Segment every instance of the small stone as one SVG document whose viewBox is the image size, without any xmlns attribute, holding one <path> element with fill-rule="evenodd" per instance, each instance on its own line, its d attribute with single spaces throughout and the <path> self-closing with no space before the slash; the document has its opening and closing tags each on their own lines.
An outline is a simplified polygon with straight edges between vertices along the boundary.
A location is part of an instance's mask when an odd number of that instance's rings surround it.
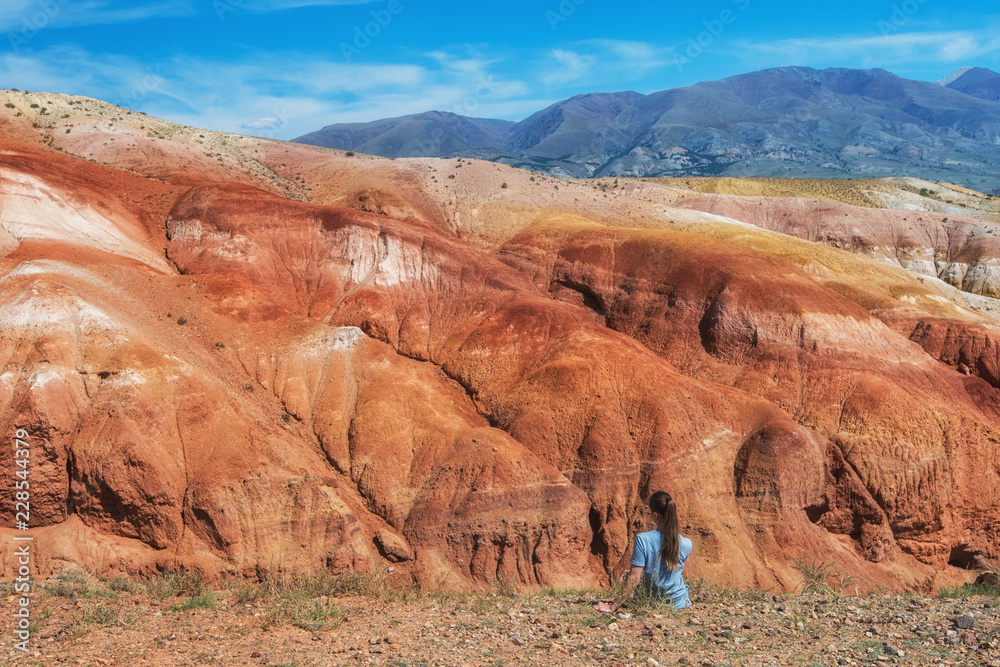
<svg viewBox="0 0 1000 667">
<path fill-rule="evenodd" d="M 616 631 L 619 629 L 619 624 L 618 626 L 617 622 L 611 622 L 607 627 L 609 630 Z"/>
<path fill-rule="evenodd" d="M 652 657 L 647 660 L 647 665 L 650 667 L 659 667 L 660 663 L 653 658 Z"/>
<path fill-rule="evenodd" d="M 603 625 L 599 622 L 595 621 L 596 622 L 592 622 L 589 627 L 592 628 L 599 628 Z"/>
<path fill-rule="evenodd" d="M 841 657 L 837 659 L 837 664 L 840 665 L 847 665 L 850 663 L 846 659 Z"/>
<path fill-rule="evenodd" d="M 341 654 L 346 652 L 347 650 L 346 646 L 341 642 L 338 641 L 333 643 L 330 648 L 330 652 L 334 654 Z M 255 657 L 252 653 L 250 657 Z"/>
<path fill-rule="evenodd" d="M 975 621 L 974 617 L 968 614 L 964 614 L 956 619 L 955 623 L 959 628 L 964 629 L 971 629 L 974 627 Z"/>
<path fill-rule="evenodd" d="M 516 635 L 511 638 L 511 642 L 516 646 L 520 646 L 524 644 L 524 641 L 518 636 Z"/>
<path fill-rule="evenodd" d="M 250 657 L 253 658 L 260 658 L 262 654 L 258 651 L 255 650 L 251 652 Z"/>
<path fill-rule="evenodd" d="M 976 585 L 994 589 L 1000 590 L 1000 572 L 985 572 L 978 576 L 975 582 Z"/>
<path fill-rule="evenodd" d="M 900 657 L 904 654 L 900 650 L 888 644 L 884 644 L 882 648 L 887 655 Z"/>
<path fill-rule="evenodd" d="M 742 626 L 743 629 L 751 629 L 755 626 L 755 622 L 753 621 L 748 620 L 743 623 Z"/>
</svg>

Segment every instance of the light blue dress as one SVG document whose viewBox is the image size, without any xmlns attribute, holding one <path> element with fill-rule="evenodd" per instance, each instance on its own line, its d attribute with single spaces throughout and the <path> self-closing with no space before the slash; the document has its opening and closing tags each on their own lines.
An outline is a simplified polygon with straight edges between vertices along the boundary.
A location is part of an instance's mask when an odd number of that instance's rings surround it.
<svg viewBox="0 0 1000 667">
<path fill-rule="evenodd" d="M 681 609 L 690 605 L 687 586 L 684 582 L 682 575 L 684 565 L 693 548 L 692 541 L 683 536 L 679 536 L 679 567 L 674 571 L 665 568 L 659 555 L 661 536 L 658 529 L 636 535 L 630 565 L 644 568 L 644 584 L 655 594 L 671 598 L 675 609 Z"/>
</svg>

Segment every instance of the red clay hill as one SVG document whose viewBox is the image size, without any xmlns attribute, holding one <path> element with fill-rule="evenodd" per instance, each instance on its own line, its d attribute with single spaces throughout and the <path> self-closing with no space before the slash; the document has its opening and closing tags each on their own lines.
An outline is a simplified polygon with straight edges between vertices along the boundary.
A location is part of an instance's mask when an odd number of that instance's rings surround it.
<svg viewBox="0 0 1000 667">
<path fill-rule="evenodd" d="M 41 574 L 79 565 L 103 574 L 147 574 L 167 568 L 201 568 L 212 576 L 392 567 L 392 578 L 430 588 L 487 586 L 501 579 L 519 585 L 598 585 L 626 558 L 649 492 L 666 487 L 680 500 L 683 531 L 696 543 L 690 575 L 765 587 L 794 588 L 802 561 L 829 561 L 864 585 L 926 590 L 1000 556 L 1000 358 L 994 300 L 884 262 L 735 220 L 744 203 L 700 200 L 649 196 L 654 186 L 560 181 L 486 162 L 429 159 L 387 160 L 177 126 L 85 98 L 8 92 L 0 119 L 0 422 L 5 433 L 26 429 L 31 447 L 31 522 Z M 0 507 L 1 533 L 13 534 L 13 504 Z M 2 539 L 2 575 L 12 576 L 11 539 Z M 791 217 L 810 214 L 805 202 L 785 207 Z M 11 470 L 13 450 L 0 449 L 0 466 Z M 879 209 L 866 209 L 865 225 L 876 225 Z"/>
</svg>

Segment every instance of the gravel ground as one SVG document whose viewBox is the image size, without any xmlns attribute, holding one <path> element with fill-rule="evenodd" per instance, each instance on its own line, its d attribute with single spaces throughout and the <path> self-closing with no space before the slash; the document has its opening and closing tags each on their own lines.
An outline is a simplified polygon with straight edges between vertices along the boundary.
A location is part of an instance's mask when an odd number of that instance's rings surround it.
<svg viewBox="0 0 1000 667">
<path fill-rule="evenodd" d="M 163 590 L 101 586 L 50 584 L 32 603 L 32 638 L 28 655 L 12 648 L 9 614 L 3 621 L 6 664 L 33 665 L 272 665 L 276 666 L 351 665 L 431 666 L 544 664 L 752 666 L 765 665 L 1000 665 L 1000 597 L 976 595 L 964 598 L 926 598 L 898 595 L 843 596 L 834 594 L 781 595 L 713 589 L 701 590 L 693 607 L 680 612 L 642 605 L 610 617 L 590 609 L 598 593 L 552 591 L 533 594 L 396 594 L 387 589 L 363 595 L 313 597 L 300 591 L 265 592 L 249 587 L 220 591 L 202 590 L 166 597 Z"/>
</svg>

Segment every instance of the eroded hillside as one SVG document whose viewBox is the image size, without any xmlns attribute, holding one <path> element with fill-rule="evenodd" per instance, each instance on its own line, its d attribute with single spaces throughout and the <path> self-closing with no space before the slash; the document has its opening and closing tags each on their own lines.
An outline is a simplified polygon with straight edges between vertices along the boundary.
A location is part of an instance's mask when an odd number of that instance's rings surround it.
<svg viewBox="0 0 1000 667">
<path fill-rule="evenodd" d="M 423 158 L 391 160 L 181 127 L 84 98 L 7 91 L 0 119 L 0 318 L 3 328 L 0 418 L 8 431 L 27 429 L 33 444 L 33 515 L 43 572 L 74 564 L 109 573 L 198 566 L 213 574 L 393 566 L 393 575 L 425 585 L 476 586 L 502 579 L 528 585 L 597 584 L 626 557 L 650 491 L 667 487 L 681 499 L 683 531 L 696 542 L 691 574 L 763 586 L 794 587 L 800 574 L 792 564 L 809 556 L 838 561 L 846 572 L 895 588 L 926 588 L 994 560 L 1000 549 L 1000 371 L 990 220 L 951 217 L 945 228 L 940 211 L 894 211 L 807 199 L 708 195 L 660 183 L 561 181 L 487 162 Z M 928 238 L 937 228 L 966 234 L 961 245 L 893 241 Z M 938 263 L 946 260 L 957 277 L 940 281 Z"/>
</svg>

